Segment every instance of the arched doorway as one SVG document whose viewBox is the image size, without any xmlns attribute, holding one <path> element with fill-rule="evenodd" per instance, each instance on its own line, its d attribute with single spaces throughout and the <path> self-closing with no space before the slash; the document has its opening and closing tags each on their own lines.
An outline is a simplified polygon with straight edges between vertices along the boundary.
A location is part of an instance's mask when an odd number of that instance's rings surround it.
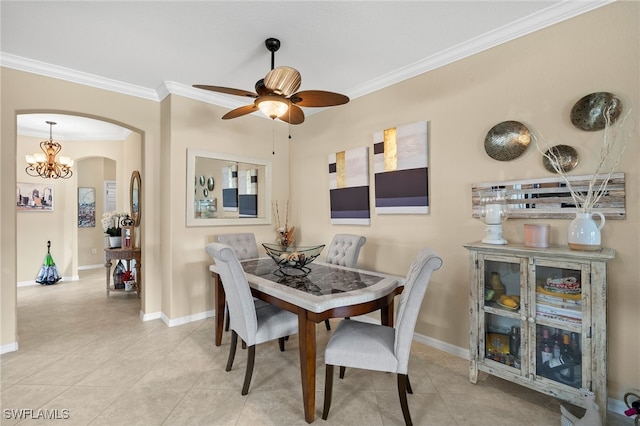
<svg viewBox="0 0 640 426">
<path fill-rule="evenodd" d="M 54 258 L 64 278 L 70 280 L 77 279 L 79 269 L 90 267 L 104 267 L 104 237 L 101 220 L 105 204 L 105 181 L 117 182 L 117 210 L 123 212 L 129 210 L 129 184 L 132 170 L 141 170 L 142 161 L 141 134 L 124 124 L 98 117 L 88 117 L 81 114 L 37 111 L 31 112 L 22 112 L 16 116 L 17 127 L 16 150 L 16 182 L 47 182 L 52 193 L 52 210 L 48 212 L 16 212 L 16 231 L 17 235 L 16 250 L 17 257 L 16 276 L 18 285 L 32 283 L 42 263 L 43 254 L 40 245 L 46 250 L 46 241 L 52 241 Z M 51 180 L 28 176 L 25 171 L 25 155 L 39 151 L 39 142 L 50 138 L 62 144 L 60 155 L 69 156 L 75 161 L 73 168 L 74 174 L 71 178 Z M 78 210 L 78 188 L 91 188 L 95 190 L 96 206 L 93 227 L 79 227 Z M 56 122 L 51 131 L 46 121 Z"/>
</svg>

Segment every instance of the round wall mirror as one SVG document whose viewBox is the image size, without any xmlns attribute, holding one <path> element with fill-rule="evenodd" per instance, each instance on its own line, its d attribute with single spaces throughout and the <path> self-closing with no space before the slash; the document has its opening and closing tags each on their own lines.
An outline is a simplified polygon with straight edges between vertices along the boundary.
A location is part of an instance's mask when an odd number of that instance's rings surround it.
<svg viewBox="0 0 640 426">
<path fill-rule="evenodd" d="M 134 222 L 134 226 L 139 226 L 141 217 L 141 179 L 139 171 L 136 170 L 132 173 L 130 185 L 130 205 L 131 217 Z"/>
</svg>

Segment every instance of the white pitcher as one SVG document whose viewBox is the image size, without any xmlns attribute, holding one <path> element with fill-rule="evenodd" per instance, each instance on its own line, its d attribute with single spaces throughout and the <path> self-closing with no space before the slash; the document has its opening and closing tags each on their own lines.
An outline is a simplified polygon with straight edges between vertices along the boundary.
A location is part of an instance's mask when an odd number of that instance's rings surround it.
<svg viewBox="0 0 640 426">
<path fill-rule="evenodd" d="M 576 218 L 571 221 L 568 230 L 568 244 L 571 249 L 576 250 L 583 250 L 588 251 L 599 250 L 601 247 L 601 230 L 605 223 L 605 218 L 603 214 L 599 212 L 594 212 L 592 213 L 577 213 Z M 600 219 L 600 223 L 598 225 L 592 217 L 597 215 Z"/>
</svg>

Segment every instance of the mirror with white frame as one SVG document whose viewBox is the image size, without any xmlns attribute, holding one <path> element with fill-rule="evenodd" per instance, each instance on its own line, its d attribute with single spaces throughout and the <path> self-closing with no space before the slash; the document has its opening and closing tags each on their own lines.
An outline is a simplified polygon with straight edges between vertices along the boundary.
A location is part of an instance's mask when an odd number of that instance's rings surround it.
<svg viewBox="0 0 640 426">
<path fill-rule="evenodd" d="M 266 160 L 213 152 L 188 147 L 187 151 L 186 226 L 213 226 L 271 224 L 271 163 Z"/>
</svg>

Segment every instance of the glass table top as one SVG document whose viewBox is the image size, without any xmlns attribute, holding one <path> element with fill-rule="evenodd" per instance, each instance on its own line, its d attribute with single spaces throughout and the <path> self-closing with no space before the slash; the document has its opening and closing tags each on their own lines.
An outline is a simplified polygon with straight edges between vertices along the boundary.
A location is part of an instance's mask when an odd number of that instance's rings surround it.
<svg viewBox="0 0 640 426">
<path fill-rule="evenodd" d="M 373 286 L 386 278 L 357 271 L 342 269 L 319 263 L 313 263 L 306 265 L 311 271 L 307 276 L 283 276 L 278 273 L 278 267 L 272 259 L 262 259 L 243 261 L 242 265 L 246 273 L 254 275 L 264 279 L 279 283 L 300 291 L 317 296 L 348 292 Z"/>
</svg>

